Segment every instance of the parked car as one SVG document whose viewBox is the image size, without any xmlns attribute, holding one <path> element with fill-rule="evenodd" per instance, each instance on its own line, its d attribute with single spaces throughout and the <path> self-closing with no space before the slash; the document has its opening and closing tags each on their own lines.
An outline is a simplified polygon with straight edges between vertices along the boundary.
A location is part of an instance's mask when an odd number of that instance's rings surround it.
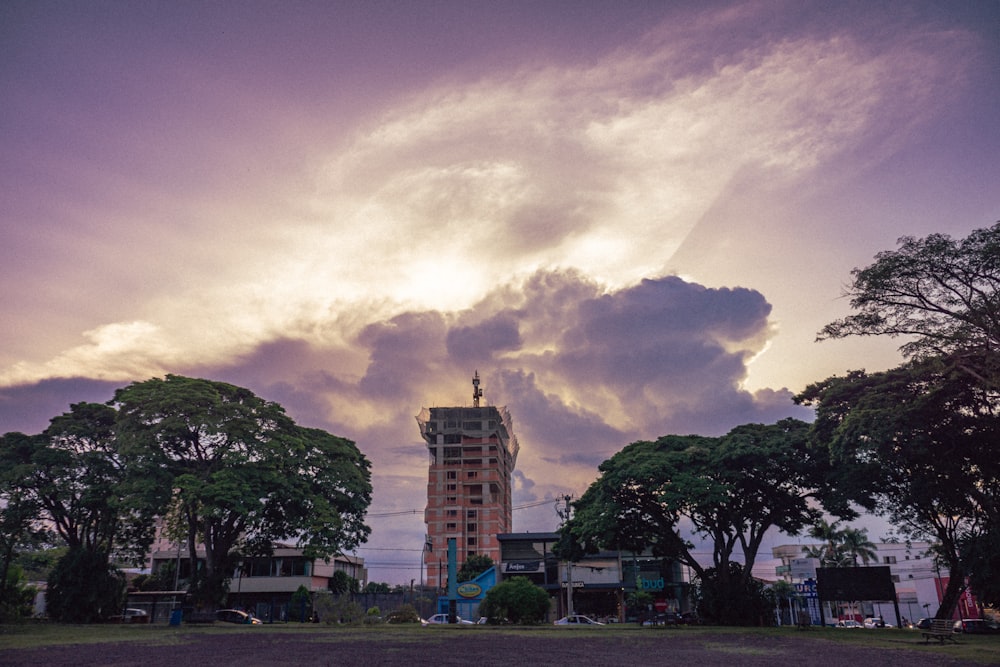
<svg viewBox="0 0 1000 667">
<path fill-rule="evenodd" d="M 867 617 L 863 623 L 865 628 L 871 629 L 876 628 L 890 628 L 895 627 L 890 623 L 884 622 L 884 618 L 880 617 Z"/>
<path fill-rule="evenodd" d="M 921 618 L 911 626 L 915 629 L 924 630 L 929 630 L 931 627 L 931 618 Z"/>
<path fill-rule="evenodd" d="M 440 613 L 432 616 L 427 619 L 425 624 L 449 624 L 449 614 L 444 613 Z M 461 617 L 456 616 L 456 624 L 470 625 L 474 625 L 475 623 L 471 621 L 462 619 Z"/>
<path fill-rule="evenodd" d="M 136 608 L 126 608 L 123 613 L 122 618 L 122 623 L 148 623 L 149 621 L 148 613 L 144 610 Z"/>
<path fill-rule="evenodd" d="M 701 625 L 702 621 L 696 612 L 689 611 L 681 613 L 679 619 L 681 624 L 690 625 Z"/>
<path fill-rule="evenodd" d="M 840 628 L 864 628 L 863 624 L 855 620 L 847 619 L 838 621 L 835 627 Z"/>
<path fill-rule="evenodd" d="M 668 612 L 655 613 L 651 615 L 642 622 L 642 626 L 675 626 L 681 624 L 680 616 L 675 612 Z"/>
<path fill-rule="evenodd" d="M 553 625 L 560 625 L 577 626 L 590 625 L 603 626 L 604 624 L 590 618 L 590 617 L 582 615 L 573 615 L 561 618 L 555 621 Z"/>
<path fill-rule="evenodd" d="M 982 619 L 962 619 L 955 622 L 952 630 L 957 633 L 976 634 L 995 634 L 1000 633 L 1000 628 L 996 625 L 988 622 Z"/>
<path fill-rule="evenodd" d="M 215 612 L 216 620 L 229 623 L 257 625 L 262 624 L 262 621 L 243 611 L 235 609 L 220 609 Z"/>
</svg>

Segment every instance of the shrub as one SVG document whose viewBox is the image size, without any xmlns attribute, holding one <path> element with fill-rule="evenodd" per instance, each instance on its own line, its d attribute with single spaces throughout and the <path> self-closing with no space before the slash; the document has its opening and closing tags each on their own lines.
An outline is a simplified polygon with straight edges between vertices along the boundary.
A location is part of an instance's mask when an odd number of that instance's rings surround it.
<svg viewBox="0 0 1000 667">
<path fill-rule="evenodd" d="M 49 577 L 46 598 L 46 605 L 49 616 L 57 621 L 73 623 L 88 623 L 107 619 L 119 615 L 124 607 L 126 597 L 126 583 L 124 575 L 109 563 L 106 554 L 85 549 L 71 549 L 58 562 Z"/>
<path fill-rule="evenodd" d="M 396 624 L 407 623 L 419 623 L 421 619 L 416 609 L 411 604 L 404 604 L 404 605 L 388 614 L 384 620 L 388 623 Z"/>
<path fill-rule="evenodd" d="M 347 595 L 334 595 L 327 592 L 318 592 L 313 601 L 314 610 L 320 621 L 326 625 L 358 623 L 364 615 L 362 608 Z"/>
<path fill-rule="evenodd" d="M 480 613 L 487 618 L 490 623 L 502 623 L 529 624 L 542 622 L 549 609 L 551 602 L 547 592 L 534 584 L 526 577 L 513 577 L 495 586 L 489 590 L 480 606 Z"/>
</svg>

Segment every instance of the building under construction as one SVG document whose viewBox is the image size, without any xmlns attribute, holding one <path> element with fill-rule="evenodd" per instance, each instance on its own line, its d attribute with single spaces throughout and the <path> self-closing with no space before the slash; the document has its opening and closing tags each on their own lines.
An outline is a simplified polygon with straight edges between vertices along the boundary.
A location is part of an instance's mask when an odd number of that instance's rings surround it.
<svg viewBox="0 0 1000 667">
<path fill-rule="evenodd" d="M 458 568 L 471 555 L 485 555 L 500 563 L 500 546 L 496 535 L 512 532 L 512 478 L 519 446 L 513 431 L 511 418 L 505 407 L 481 406 L 482 390 L 477 371 L 473 379 L 472 407 L 441 407 L 423 408 L 417 418 L 421 434 L 427 444 L 430 458 L 425 522 L 427 527 L 427 548 L 424 554 L 427 585 L 442 588 L 447 582 L 449 537 L 456 539 Z"/>
</svg>

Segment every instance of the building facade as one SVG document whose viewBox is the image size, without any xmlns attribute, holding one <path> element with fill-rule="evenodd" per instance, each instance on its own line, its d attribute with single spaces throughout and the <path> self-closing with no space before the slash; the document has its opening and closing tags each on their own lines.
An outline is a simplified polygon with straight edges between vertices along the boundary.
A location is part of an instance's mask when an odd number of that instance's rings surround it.
<svg viewBox="0 0 1000 667">
<path fill-rule="evenodd" d="M 923 617 L 935 617 L 948 581 L 948 571 L 940 568 L 935 561 L 930 543 L 923 542 L 878 543 L 874 545 L 876 558 L 870 565 L 888 566 L 895 589 L 901 623 L 913 622 Z M 788 544 L 774 547 L 771 555 L 782 562 L 776 569 L 777 577 L 793 583 L 799 592 L 801 606 L 809 611 L 814 623 L 819 623 L 819 604 L 816 600 L 815 581 L 819 560 L 804 556 L 805 547 L 821 545 Z M 829 605 L 823 615 L 827 622 L 843 619 L 860 620 L 867 616 L 884 617 L 886 622 L 896 623 L 892 601 L 862 601 L 858 606 Z M 978 611 L 970 596 L 966 595 L 960 601 L 955 617 L 978 618 Z"/>
<path fill-rule="evenodd" d="M 302 548 L 276 543 L 270 556 L 243 557 L 231 573 L 227 605 L 253 612 L 257 617 L 269 621 L 284 621 L 294 616 L 295 610 L 288 607 L 292 596 L 301 586 L 311 593 L 328 590 L 330 582 L 337 571 L 343 571 L 363 587 L 367 582 L 367 573 L 363 558 L 344 555 L 333 556 L 329 560 L 304 556 Z M 166 570 L 175 578 L 175 589 L 186 590 L 192 570 L 187 550 L 174 549 L 155 551 L 150 555 L 150 570 L 154 575 Z M 199 549 L 196 567 L 200 567 L 204 558 L 204 551 Z"/>
<path fill-rule="evenodd" d="M 679 564 L 669 559 L 628 552 L 606 551 L 585 555 L 580 561 L 573 563 L 562 561 L 552 552 L 560 537 L 559 532 L 539 533 L 502 534 L 498 536 L 501 546 L 501 555 L 497 566 L 501 581 L 517 576 L 523 576 L 548 592 L 552 601 L 549 621 L 572 613 L 586 615 L 605 622 L 634 622 L 655 613 L 669 611 L 680 613 L 692 611 L 690 587 Z M 632 594 L 640 591 L 649 594 L 645 606 L 630 605 Z"/>
<path fill-rule="evenodd" d="M 473 378 L 473 399 L 471 407 L 425 407 L 417 417 L 420 432 L 428 448 L 429 469 L 425 518 L 427 540 L 423 565 L 429 587 L 444 587 L 447 581 L 448 563 L 448 539 L 456 539 L 458 568 L 469 555 L 486 555 L 496 562 L 500 560 L 500 546 L 496 535 L 512 531 L 512 479 L 519 447 L 506 407 L 480 406 L 481 391 L 478 371 Z"/>
</svg>

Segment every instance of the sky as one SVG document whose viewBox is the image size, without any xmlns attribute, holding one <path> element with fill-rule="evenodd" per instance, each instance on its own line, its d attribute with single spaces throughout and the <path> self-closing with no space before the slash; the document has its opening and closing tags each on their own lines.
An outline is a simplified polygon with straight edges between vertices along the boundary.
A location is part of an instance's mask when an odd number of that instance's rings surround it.
<svg viewBox="0 0 1000 667">
<path fill-rule="evenodd" d="M 488 404 L 508 406 L 521 447 L 514 483 L 514 530 L 556 529 L 555 498 L 584 493 L 600 463 L 632 441 L 670 434 L 721 435 L 736 425 L 812 415 L 790 399 L 810 383 L 852 369 L 880 370 L 900 363 L 897 340 L 815 341 L 821 326 L 851 312 L 844 292 L 852 273 L 903 237 L 943 233 L 959 238 L 1000 218 L 1000 2 L 594 2 L 572 1 L 278 2 L 67 2 L 7 0 L 0 11 L 0 431 L 39 432 L 74 402 L 110 400 L 115 388 L 170 373 L 236 383 L 282 405 L 297 422 L 353 439 L 373 465 L 372 537 L 362 549 L 372 581 L 419 581 L 428 459 L 415 419 L 422 407 L 471 405 L 471 376 L 478 370 Z M 886 526 L 871 518 L 872 539 L 884 536 Z"/>
</svg>

